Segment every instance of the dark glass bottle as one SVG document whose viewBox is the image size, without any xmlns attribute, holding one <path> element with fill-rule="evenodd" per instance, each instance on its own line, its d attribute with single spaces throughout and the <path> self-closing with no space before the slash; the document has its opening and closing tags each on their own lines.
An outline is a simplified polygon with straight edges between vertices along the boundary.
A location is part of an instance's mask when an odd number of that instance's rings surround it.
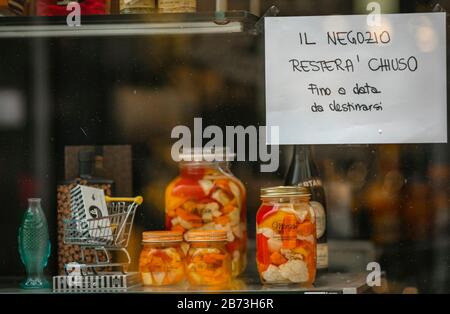
<svg viewBox="0 0 450 314">
<path fill-rule="evenodd" d="M 328 253 L 326 219 L 326 200 L 325 193 L 318 169 L 312 157 L 311 150 L 309 146 L 294 146 L 293 157 L 286 176 L 285 185 L 290 186 L 294 186 L 296 185 L 309 187 L 311 192 L 311 204 L 316 215 L 317 241 L 317 269 L 318 273 L 326 272 L 328 268 Z"/>
</svg>

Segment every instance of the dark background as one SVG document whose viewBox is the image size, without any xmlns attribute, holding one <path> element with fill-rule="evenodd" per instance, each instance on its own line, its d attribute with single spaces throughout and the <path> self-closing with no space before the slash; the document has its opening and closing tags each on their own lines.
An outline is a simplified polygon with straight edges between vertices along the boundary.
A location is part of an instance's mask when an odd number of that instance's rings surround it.
<svg viewBox="0 0 450 314">
<path fill-rule="evenodd" d="M 264 68 L 263 37 L 243 34 L 227 35 L 204 35 L 38 39 L 0 39 L 0 101 L 4 90 L 12 90 L 24 99 L 22 118 L 12 124 L 0 124 L 0 237 L 2 241 L 0 252 L 0 277 L 24 275 L 17 251 L 17 230 L 29 196 L 42 197 L 54 245 L 56 212 L 55 198 L 56 184 L 64 175 L 64 146 L 69 145 L 131 144 L 133 148 L 133 194 L 145 196 L 145 203 L 139 210 L 135 237 L 140 238 L 138 230 L 163 228 L 164 188 L 177 173 L 177 166 L 170 157 L 170 148 L 174 141 L 170 137 L 171 129 L 178 124 L 192 126 L 194 117 L 203 117 L 203 125 L 263 125 L 265 120 L 264 105 Z M 424 145 L 323 145 L 314 147 L 314 155 L 322 173 L 326 188 L 329 206 L 329 237 L 333 239 L 366 240 L 375 244 L 377 257 L 390 279 L 400 287 L 413 285 L 423 292 L 450 292 L 449 202 L 449 175 L 448 144 Z M 254 233 L 254 217 L 259 204 L 259 187 L 266 185 L 282 183 L 290 157 L 291 147 L 281 147 L 279 172 L 272 174 L 260 174 L 258 162 L 235 162 L 231 170 L 246 184 L 248 195 L 248 224 L 250 238 Z M 262 1 L 261 13 L 272 4 L 279 6 L 281 16 L 362 13 L 356 1 L 333 0 L 285 1 Z M 387 1 L 393 8 L 391 12 L 426 12 L 431 10 L 434 1 Z M 231 9 L 248 9 L 247 1 L 230 1 Z M 54 246 L 48 273 L 54 273 L 56 265 Z M 212 4 L 202 0 L 199 9 L 209 11 Z M 442 6 L 447 7 L 449 1 L 441 1 Z"/>
</svg>

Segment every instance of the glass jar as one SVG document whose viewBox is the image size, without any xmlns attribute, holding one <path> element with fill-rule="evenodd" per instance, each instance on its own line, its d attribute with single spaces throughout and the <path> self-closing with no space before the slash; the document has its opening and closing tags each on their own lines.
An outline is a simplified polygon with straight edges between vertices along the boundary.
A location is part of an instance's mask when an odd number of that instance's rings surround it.
<svg viewBox="0 0 450 314">
<path fill-rule="evenodd" d="M 224 230 L 197 230 L 186 233 L 186 239 L 190 245 L 186 259 L 186 266 L 187 278 L 190 283 L 195 286 L 223 286 L 230 283 L 232 276 L 230 256 L 225 246 L 227 242 L 227 232 Z"/>
<path fill-rule="evenodd" d="M 310 197 L 309 190 L 304 187 L 281 186 L 261 189 L 261 197 L 262 203 L 256 215 L 257 231 L 257 265 L 261 281 L 265 284 L 277 284 L 298 283 L 309 285 L 314 282 L 316 273 L 316 229 L 314 211 L 309 203 Z"/>
<path fill-rule="evenodd" d="M 142 249 L 139 262 L 139 269 L 142 281 L 144 285 L 156 286 L 171 285 L 179 283 L 185 279 L 184 254 L 180 245 L 183 239 L 182 233 L 170 231 L 149 231 L 143 233 Z"/>
<path fill-rule="evenodd" d="M 120 13 L 123 14 L 137 14 L 141 13 L 143 14 L 148 13 L 152 13 L 156 12 L 156 0 L 120 0 Z"/>
<path fill-rule="evenodd" d="M 246 226 L 246 191 L 244 185 L 230 172 L 227 161 L 206 161 L 206 156 L 192 155 L 190 160 L 201 160 L 199 161 L 180 161 L 180 174 L 167 186 L 165 194 L 166 210 L 166 229 L 183 232 L 191 230 L 227 230 L 227 240 L 226 247 L 232 259 L 232 272 L 234 277 L 243 272 L 246 266 L 247 231 Z M 181 155 L 180 159 L 187 160 L 186 156 Z"/>
<path fill-rule="evenodd" d="M 196 12 L 197 1 L 195 0 L 158 0 L 158 12 L 161 13 L 181 13 Z"/>
</svg>

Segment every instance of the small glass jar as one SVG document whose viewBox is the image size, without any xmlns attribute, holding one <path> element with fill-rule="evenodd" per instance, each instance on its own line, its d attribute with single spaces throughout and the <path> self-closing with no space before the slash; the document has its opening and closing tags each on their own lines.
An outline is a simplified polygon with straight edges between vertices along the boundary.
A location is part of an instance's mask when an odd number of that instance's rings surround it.
<svg viewBox="0 0 450 314">
<path fill-rule="evenodd" d="M 181 248 L 183 237 L 181 233 L 172 231 L 149 231 L 143 233 L 143 239 L 142 243 L 143 247 L 140 255 L 139 266 L 142 282 L 144 285 L 155 286 L 174 285 L 182 282 L 185 278 L 184 254 Z"/>
<path fill-rule="evenodd" d="M 193 230 L 227 230 L 227 240 L 226 247 L 232 259 L 232 273 L 234 278 L 245 270 L 247 259 L 246 255 L 247 243 L 246 210 L 246 191 L 242 182 L 231 173 L 227 160 L 230 156 L 226 149 L 220 148 L 209 154 L 191 152 L 180 154 L 180 174 L 167 186 L 165 194 L 166 226 L 167 230 L 179 231 L 184 233 Z"/>
<path fill-rule="evenodd" d="M 120 0 L 120 13 L 123 14 L 139 14 L 152 13 L 156 12 L 156 0 Z"/>
<path fill-rule="evenodd" d="M 227 232 L 224 230 L 199 230 L 187 232 L 186 238 L 190 245 L 186 260 L 186 266 L 187 278 L 190 283 L 195 286 L 223 286 L 229 284 L 232 276 L 231 269 L 231 263 L 230 256 L 225 246 L 227 239 Z"/>
<path fill-rule="evenodd" d="M 257 249 L 256 256 L 258 269 L 262 283 L 267 284 L 283 284 L 296 283 L 310 285 L 315 281 L 316 269 L 316 229 L 314 211 L 309 203 L 310 197 L 309 190 L 304 187 L 281 186 L 261 189 L 261 196 L 262 204 L 257 213 L 256 219 L 257 227 Z"/>
</svg>

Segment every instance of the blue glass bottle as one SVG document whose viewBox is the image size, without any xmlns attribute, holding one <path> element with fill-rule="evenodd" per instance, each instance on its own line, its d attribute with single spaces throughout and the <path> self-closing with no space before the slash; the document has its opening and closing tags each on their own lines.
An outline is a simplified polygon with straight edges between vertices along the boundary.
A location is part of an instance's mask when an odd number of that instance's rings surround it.
<svg viewBox="0 0 450 314">
<path fill-rule="evenodd" d="M 41 199 L 36 198 L 28 199 L 29 205 L 23 217 L 22 223 L 19 228 L 18 237 L 18 248 L 21 259 L 26 271 L 27 277 L 20 285 L 22 289 L 37 289 L 48 288 L 50 287 L 49 283 L 45 277 L 43 271 L 47 264 L 51 249 L 50 245 L 48 227 L 46 218 L 41 206 Z"/>
</svg>

